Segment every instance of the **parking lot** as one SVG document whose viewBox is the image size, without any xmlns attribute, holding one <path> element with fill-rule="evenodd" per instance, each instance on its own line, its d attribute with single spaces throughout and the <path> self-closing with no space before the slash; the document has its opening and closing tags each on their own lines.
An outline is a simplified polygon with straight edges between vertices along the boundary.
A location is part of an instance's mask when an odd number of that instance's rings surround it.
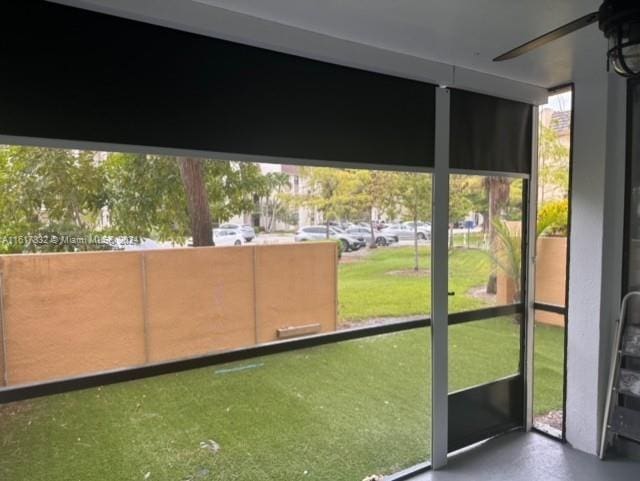
<svg viewBox="0 0 640 481">
<path fill-rule="evenodd" d="M 295 242 L 294 239 L 294 232 L 290 233 L 260 233 L 252 242 L 252 243 L 264 245 L 277 244 L 286 244 Z M 400 240 L 400 241 L 383 248 L 393 248 L 413 246 L 415 242 L 412 240 Z M 456 228 L 452 230 L 454 235 L 457 238 L 463 239 L 463 236 L 469 232 L 465 229 Z M 418 240 L 418 244 L 421 246 L 427 246 L 431 244 L 431 240 Z M 469 233 L 478 233 L 482 231 L 482 229 L 478 227 L 470 230 Z M 357 254 L 354 252 L 347 252 L 343 254 L 349 256 Z"/>
</svg>

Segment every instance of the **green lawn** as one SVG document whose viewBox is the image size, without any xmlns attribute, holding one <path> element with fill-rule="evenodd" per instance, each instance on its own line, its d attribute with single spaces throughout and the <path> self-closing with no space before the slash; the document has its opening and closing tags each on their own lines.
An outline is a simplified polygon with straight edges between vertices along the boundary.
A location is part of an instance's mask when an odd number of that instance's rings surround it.
<svg viewBox="0 0 640 481">
<path fill-rule="evenodd" d="M 414 256 L 414 248 L 380 248 L 362 260 L 341 262 L 339 270 L 339 310 L 341 319 L 351 321 L 379 317 L 395 317 L 409 315 L 427 314 L 431 311 L 430 248 L 422 246 L 419 250 L 419 266 L 422 271 L 422 276 L 413 276 Z M 450 298 L 450 312 L 457 312 L 486 306 L 486 301 L 468 295 L 469 290 L 486 284 L 491 264 L 489 256 L 483 251 L 472 249 L 454 249 L 450 256 L 450 287 L 457 294 Z"/>
<path fill-rule="evenodd" d="M 553 410 L 561 410 L 563 406 L 563 375 L 564 349 L 564 329 L 557 327 L 537 323 L 535 328 L 534 351 L 534 414 L 543 414 Z"/>
<path fill-rule="evenodd" d="M 17 403 L 0 407 L 0 479 L 9 481 L 198 480 L 357 481 L 372 473 L 390 473 L 430 458 L 430 341 L 428 328 L 411 331 L 318 347 L 230 364 Z M 428 313 L 428 278 L 391 276 L 386 271 L 404 269 L 411 257 L 410 249 L 379 249 L 364 261 L 340 264 L 340 311 L 346 319 Z M 450 391 L 457 390 L 511 374 L 518 368 L 518 324 L 506 317 L 453 326 L 450 330 Z M 559 407 L 555 385 L 561 384 L 561 329 L 545 328 L 537 332 L 537 351 L 545 376 L 537 375 L 536 408 Z M 481 252 L 456 250 L 451 261 L 466 272 L 451 279 L 459 292 L 454 299 L 461 308 L 466 290 L 482 283 L 488 264 Z M 221 448 L 215 454 L 199 444 L 213 439 Z M 470 299 L 472 306 L 483 304 L 479 299 Z M 363 294 L 369 301 L 358 301 Z"/>
</svg>

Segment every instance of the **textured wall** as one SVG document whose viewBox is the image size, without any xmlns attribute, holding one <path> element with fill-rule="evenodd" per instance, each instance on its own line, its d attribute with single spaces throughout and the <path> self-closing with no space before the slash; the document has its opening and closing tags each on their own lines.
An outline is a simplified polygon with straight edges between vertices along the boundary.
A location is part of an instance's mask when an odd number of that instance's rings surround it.
<svg viewBox="0 0 640 481">
<path fill-rule="evenodd" d="M 535 296 L 537 302 L 565 306 L 566 291 L 567 253 L 567 239 L 563 237 L 540 237 L 537 241 L 536 266 L 536 279 Z M 548 312 L 536 311 L 536 321 L 559 326 L 564 326 L 564 316 Z"/>
<path fill-rule="evenodd" d="M 147 325 L 149 361 L 153 362 L 202 354 L 215 350 L 250 346 L 255 343 L 253 256 L 254 248 L 197 248 L 192 250 L 152 251 L 145 254 L 147 281 Z"/>
<path fill-rule="evenodd" d="M 274 334 L 278 328 L 300 325 L 320 324 L 321 332 L 335 331 L 337 319 L 337 262 L 321 261 L 327 258 L 327 250 L 326 243 L 307 244 L 304 249 L 290 250 L 288 245 L 275 245 L 255 250 L 256 274 L 256 322 L 258 343 L 274 340 Z"/>
<path fill-rule="evenodd" d="M 142 281 L 140 274 L 140 253 L 97 253 L 8 256 L 0 259 L 0 267 L 3 277 L 3 312 L 8 384 L 20 384 L 142 364 L 144 360 Z"/>
<path fill-rule="evenodd" d="M 199 355 L 221 350 L 246 347 L 277 340 L 277 328 L 319 324 L 321 332 L 330 332 L 336 328 L 337 250 L 335 243 L 311 243 L 296 245 L 198 248 L 130 252 L 25 255 L 0 256 L 0 271 L 3 283 L 3 316 L 7 384 L 12 385 L 42 381 Z"/>
<path fill-rule="evenodd" d="M 566 294 L 566 257 L 567 239 L 558 237 L 540 237 L 537 241 L 535 301 L 543 303 L 564 306 Z M 496 303 L 501 304 L 508 304 L 513 302 L 515 288 L 512 280 L 508 278 L 502 270 L 498 270 L 497 277 L 497 288 Z M 536 311 L 536 321 L 551 325 L 564 326 L 564 316 L 548 312 Z"/>
</svg>

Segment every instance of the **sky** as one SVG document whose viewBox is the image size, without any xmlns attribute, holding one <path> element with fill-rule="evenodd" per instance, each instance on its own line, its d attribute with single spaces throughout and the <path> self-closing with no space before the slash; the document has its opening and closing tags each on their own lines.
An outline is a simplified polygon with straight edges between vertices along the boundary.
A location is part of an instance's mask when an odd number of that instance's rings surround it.
<svg viewBox="0 0 640 481">
<path fill-rule="evenodd" d="M 572 94 L 571 90 L 554 95 L 550 96 L 547 104 L 542 106 L 543 108 L 547 107 L 557 111 L 566 111 L 572 109 Z"/>
</svg>

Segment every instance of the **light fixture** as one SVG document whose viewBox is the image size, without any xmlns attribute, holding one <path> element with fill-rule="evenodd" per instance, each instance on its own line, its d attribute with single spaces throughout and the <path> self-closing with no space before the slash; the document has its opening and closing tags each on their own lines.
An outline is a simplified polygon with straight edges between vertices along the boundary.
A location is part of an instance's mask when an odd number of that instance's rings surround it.
<svg viewBox="0 0 640 481">
<path fill-rule="evenodd" d="M 640 0 L 610 0 L 604 2 L 600 9 L 599 16 L 599 26 L 609 41 L 609 49 L 607 53 L 608 60 L 618 74 L 627 77 L 632 77 L 640 74 Z"/>
<path fill-rule="evenodd" d="M 609 48 L 607 52 L 607 69 L 611 64 L 617 73 L 626 77 L 632 77 L 640 74 L 640 0 L 605 0 L 597 12 L 592 12 L 521 45 L 495 58 L 494 61 L 502 61 L 512 59 L 543 46 L 567 35 L 598 22 L 609 43 Z"/>
</svg>

